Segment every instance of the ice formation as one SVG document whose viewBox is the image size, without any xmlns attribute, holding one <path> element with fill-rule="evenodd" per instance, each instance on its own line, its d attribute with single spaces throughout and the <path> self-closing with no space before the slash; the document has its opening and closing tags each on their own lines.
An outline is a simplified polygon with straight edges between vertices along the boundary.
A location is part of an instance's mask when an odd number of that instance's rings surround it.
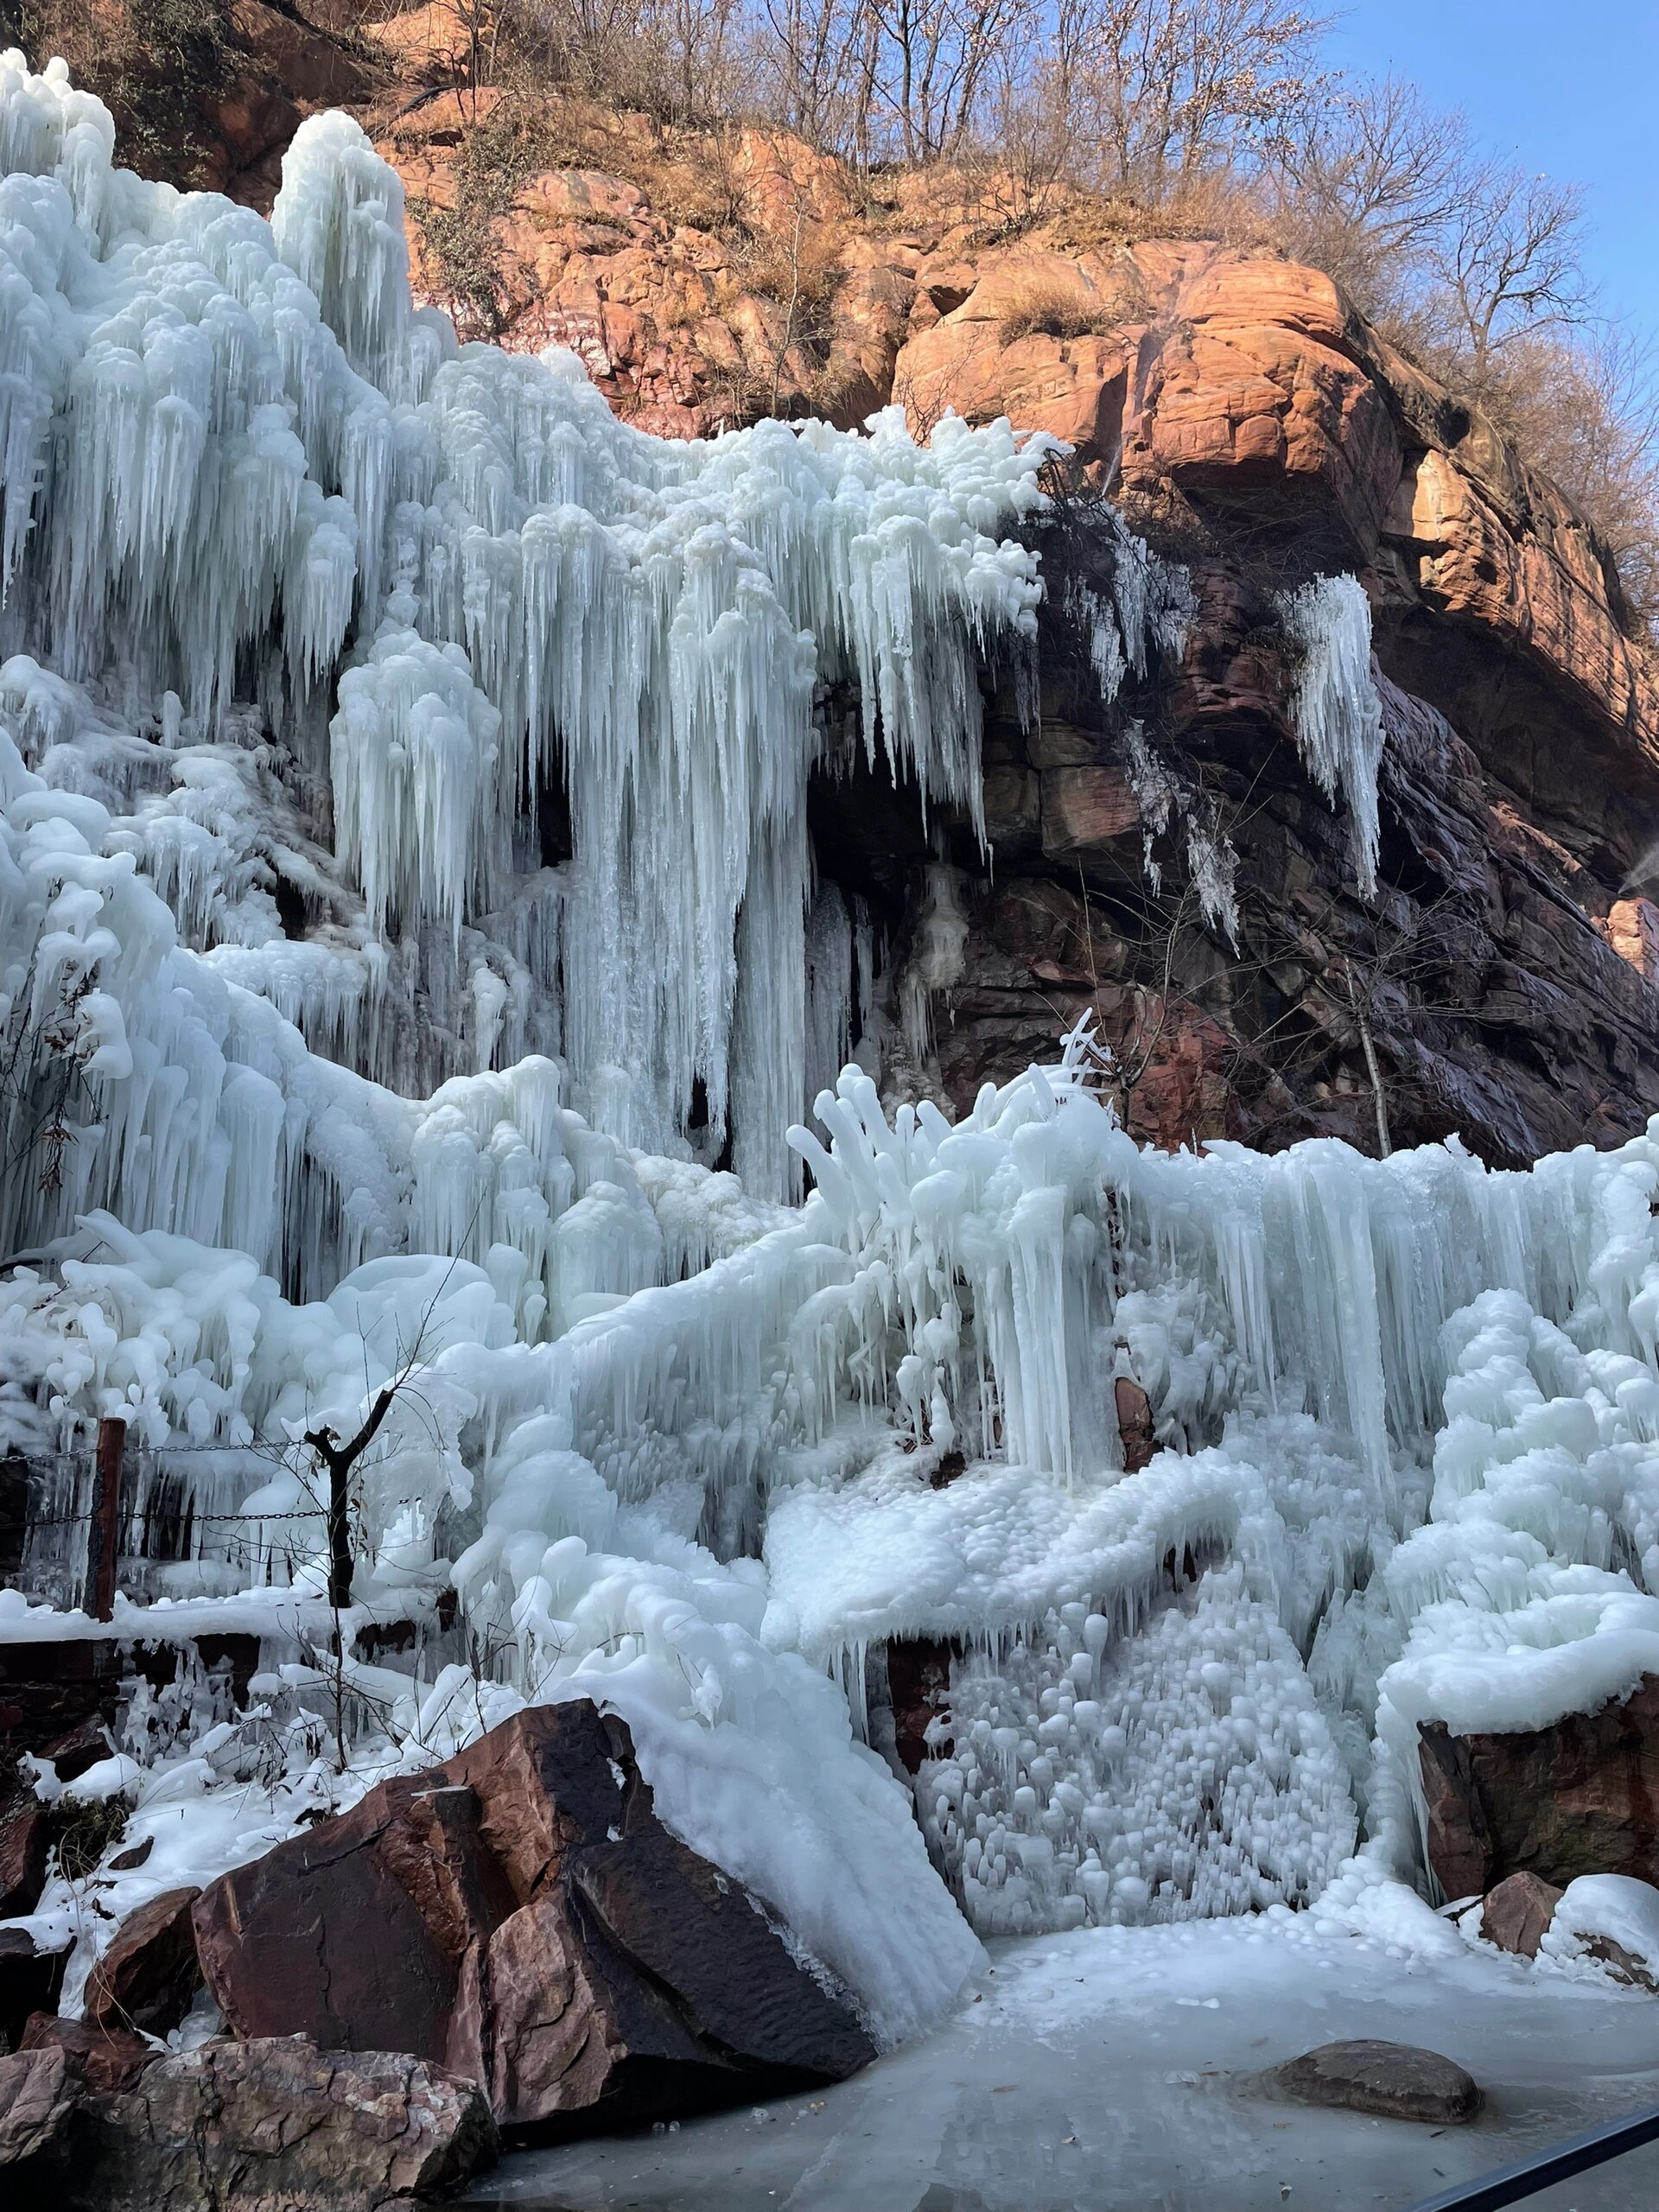
<svg viewBox="0 0 1659 2212">
<path fill-rule="evenodd" d="M 1355 576 L 1321 577 L 1278 598 L 1281 627 L 1300 657 L 1292 685 L 1292 721 L 1308 772 L 1329 800 L 1340 798 L 1350 811 L 1355 871 L 1361 891 L 1369 896 L 1375 889 L 1379 834 L 1377 785 L 1384 735 L 1381 709 L 1371 674 L 1371 623 L 1369 601 Z"/>
<path fill-rule="evenodd" d="M 117 172 L 98 103 L 0 60 L 0 1068 L 8 1166 L 0 1195 L 0 1446 L 48 1471 L 37 1567 L 72 1577 L 92 1423 L 130 1424 L 132 1587 L 110 1624 L 0 1592 L 0 1636 L 173 1638 L 238 1625 L 265 1647 L 248 1711 L 183 1662 L 174 1692 L 134 1689 L 112 1758 L 72 1787 L 133 1797 L 129 1840 L 158 1840 L 91 1916 L 60 1875 L 41 1910 L 76 1945 L 70 1996 L 124 1906 L 254 1853 L 388 1770 L 437 1758 L 527 1700 L 594 1694 L 626 1714 L 666 1820 L 773 1904 L 893 2043 L 948 2005 L 985 1931 L 1296 1908 L 1360 1925 L 1389 1880 L 1424 1883 L 1413 1730 L 1430 1714 L 1460 1728 L 1533 1725 L 1624 1691 L 1659 1658 L 1659 1134 L 1493 1174 L 1452 1143 L 1374 1162 L 1326 1141 L 1278 1156 L 1141 1152 L 1090 1088 L 1083 1039 L 948 1119 L 934 1103 L 887 1109 L 872 1063 L 873 918 L 814 871 L 804 794 L 849 741 L 883 749 L 925 804 L 977 819 L 981 663 L 1029 638 L 1039 575 L 1010 530 L 1038 501 L 1033 453 L 947 419 L 922 450 L 887 416 L 864 438 L 774 423 L 702 445 L 671 446 L 619 427 L 569 358 L 508 359 L 410 307 L 397 181 L 342 118 L 304 125 L 272 220 Z M 1362 599 L 1341 579 L 1298 600 L 1309 763 L 1375 842 Z M 356 1474 L 353 1619 L 418 1623 L 402 1666 L 330 1658 L 322 1517 L 304 1428 L 351 1429 L 388 1386 L 393 1408 Z M 938 860 L 894 1019 L 894 1050 L 918 1052 L 963 957 L 963 881 Z M 888 1649 L 926 1637 L 952 1676 L 913 1794 L 883 1756 Z M 1102 677 L 1186 615 L 1127 539 L 1116 606 L 1095 611 Z M 1149 1394 L 1160 1449 L 1126 1473 L 1113 1403 L 1122 1375 Z M 536 822 L 567 793 L 569 849 L 549 856 Z"/>
</svg>

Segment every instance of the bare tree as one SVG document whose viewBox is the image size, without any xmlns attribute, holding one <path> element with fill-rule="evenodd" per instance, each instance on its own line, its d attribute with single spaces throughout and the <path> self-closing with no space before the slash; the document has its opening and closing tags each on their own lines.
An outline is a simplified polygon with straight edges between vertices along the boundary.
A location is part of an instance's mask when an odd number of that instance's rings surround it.
<svg viewBox="0 0 1659 2212">
<path fill-rule="evenodd" d="M 1027 12 L 1027 0 L 868 0 L 880 34 L 872 96 L 878 125 L 883 118 L 902 157 L 912 163 L 960 150 L 969 139 L 1004 41 Z"/>
<path fill-rule="evenodd" d="M 1567 493 L 1596 530 L 1612 563 L 1611 586 L 1623 598 L 1630 627 L 1649 633 L 1659 617 L 1659 356 L 1653 341 L 1618 324 L 1580 330 L 1523 330 L 1504 346 L 1484 397 L 1487 408 L 1523 454 Z"/>
<path fill-rule="evenodd" d="M 1433 110 L 1415 87 L 1393 77 L 1322 94 L 1289 114 L 1271 140 L 1269 162 L 1281 232 L 1291 248 L 1344 283 L 1373 315 L 1396 310 L 1466 194 L 1471 158 L 1470 133 L 1463 116 Z"/>
<path fill-rule="evenodd" d="M 1588 291 L 1580 261 L 1584 225 L 1578 188 L 1494 162 L 1483 164 L 1470 179 L 1431 257 L 1459 339 L 1466 353 L 1471 384 L 1478 393 L 1497 355 L 1525 332 L 1582 322 L 1589 312 Z"/>
<path fill-rule="evenodd" d="M 880 21 L 866 0 L 762 0 L 767 40 L 763 66 L 778 119 L 817 148 L 841 150 L 860 163 L 868 162 L 880 31 Z"/>
<path fill-rule="evenodd" d="M 1095 0 L 1083 31 L 1087 60 L 1077 74 L 1077 94 L 1096 142 L 1098 182 L 1156 207 L 1192 189 L 1206 173 L 1236 161 L 1270 137 L 1287 111 L 1305 106 L 1315 86 L 1305 67 L 1326 21 L 1274 0 Z"/>
</svg>

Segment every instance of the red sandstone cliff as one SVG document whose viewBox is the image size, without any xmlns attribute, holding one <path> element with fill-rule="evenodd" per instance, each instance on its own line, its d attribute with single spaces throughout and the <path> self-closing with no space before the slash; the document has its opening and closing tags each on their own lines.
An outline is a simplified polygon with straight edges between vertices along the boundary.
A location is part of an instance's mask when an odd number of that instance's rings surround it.
<svg viewBox="0 0 1659 2212">
<path fill-rule="evenodd" d="M 1639 894 L 1659 826 L 1659 664 L 1627 631 L 1612 570 L 1585 520 L 1485 423 L 1394 352 L 1319 271 L 1206 241 L 1122 238 L 1076 207 L 1019 226 L 996 215 L 995 189 L 900 177 L 873 188 L 783 135 L 740 130 L 698 137 L 569 102 L 518 142 L 518 169 L 479 197 L 480 132 L 505 127 L 492 92 L 458 92 L 454 20 L 439 3 L 345 41 L 260 0 L 237 0 L 248 79 L 206 118 L 217 180 L 259 204 L 302 108 L 352 104 L 405 177 L 416 270 L 429 292 L 454 300 L 456 259 L 478 264 L 461 314 L 517 347 L 572 346 L 620 414 L 664 435 L 697 435 L 767 411 L 821 411 L 848 425 L 896 399 L 922 433 L 945 410 L 1054 432 L 1074 448 L 1044 553 L 1051 580 L 1038 724 L 1023 728 L 1007 688 L 994 714 L 985 757 L 990 856 L 953 830 L 969 932 L 960 975 L 934 1004 L 939 1082 L 957 1098 L 1051 1046 L 1056 1028 L 1091 1006 L 1131 1073 L 1130 1123 L 1166 1142 L 1230 1132 L 1272 1145 L 1324 1131 L 1375 1146 L 1379 1088 L 1395 1143 L 1457 1131 L 1497 1161 L 1624 1134 L 1659 1105 L 1659 915 Z M 1357 572 L 1370 601 L 1386 718 L 1379 893 L 1357 895 L 1343 823 L 1308 780 L 1289 731 L 1289 656 L 1273 598 L 1314 573 Z M 1104 709 L 1065 613 L 1065 575 L 1086 555 L 1089 502 L 1107 493 L 1192 574 L 1199 607 L 1181 666 Z M 872 903 L 902 960 L 917 929 L 929 851 L 904 795 L 836 786 L 822 792 L 814 826 L 822 869 Z M 1154 839 L 1166 887 L 1152 895 L 1125 726 L 1132 718 L 1238 849 L 1238 944 L 1195 924 L 1183 902 L 1180 840 Z M 524 173 L 524 143 L 548 158 Z"/>
</svg>

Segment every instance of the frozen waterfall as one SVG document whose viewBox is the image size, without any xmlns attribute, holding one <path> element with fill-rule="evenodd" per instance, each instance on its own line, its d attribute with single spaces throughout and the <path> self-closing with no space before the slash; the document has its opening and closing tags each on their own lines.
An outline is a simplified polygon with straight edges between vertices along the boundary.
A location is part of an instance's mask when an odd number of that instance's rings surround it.
<svg viewBox="0 0 1659 2212">
<path fill-rule="evenodd" d="M 1141 1151 L 1092 1090 L 1080 1039 L 949 1120 L 931 1103 L 892 1108 L 849 1046 L 868 1034 L 878 934 L 861 901 L 815 876 L 805 791 L 854 748 L 977 826 L 982 668 L 1029 647 L 1040 577 L 1013 527 L 1039 506 L 1037 447 L 946 418 L 920 448 L 890 413 L 861 436 L 780 423 L 681 446 L 619 425 L 570 357 L 510 358 L 410 305 L 398 181 L 345 118 L 303 125 L 271 220 L 116 170 L 105 110 L 13 54 L 0 68 L 0 1450 L 57 1469 L 67 1522 L 92 1422 L 124 1418 L 139 1464 L 135 1531 L 181 1499 L 196 1540 L 118 1604 L 114 1633 L 238 1626 L 268 1648 L 257 1747 L 232 1716 L 136 1704 L 111 1782 L 183 1822 L 198 1879 L 256 1847 L 239 1809 L 257 1781 L 267 1841 L 385 1772 L 441 1756 L 528 1700 L 589 1693 L 626 1713 L 665 1819 L 775 1907 L 890 2044 L 939 2015 L 975 1965 L 981 1931 L 1306 1910 L 1341 1923 L 1389 1881 L 1424 1885 L 1414 1728 L 1533 1726 L 1624 1692 L 1659 1656 L 1659 1133 L 1495 1174 L 1452 1141 L 1377 1163 L 1325 1141 L 1276 1156 Z M 324 1758 L 322 1551 L 302 1430 L 352 1427 L 388 1384 L 393 1409 L 358 1471 L 359 1609 L 420 1624 L 406 1668 L 340 1660 L 359 1728 L 342 1776 Z M 1311 773 L 1352 810 L 1362 882 L 1375 870 L 1377 747 L 1363 596 L 1351 578 L 1312 586 L 1286 613 L 1305 648 L 1298 721 Z M 1126 534 L 1116 599 L 1083 608 L 1103 688 L 1179 642 L 1192 603 Z M 891 1665 L 925 1639 L 950 1679 L 914 1783 L 892 1764 Z M 961 944 L 961 884 L 942 860 L 906 1020 L 920 1038 Z M 1114 1408 L 1120 1377 L 1147 1393 L 1158 1450 L 1126 1472 Z M 88 1632 L 81 1615 L 4 1590 L 5 1638 Z"/>
</svg>

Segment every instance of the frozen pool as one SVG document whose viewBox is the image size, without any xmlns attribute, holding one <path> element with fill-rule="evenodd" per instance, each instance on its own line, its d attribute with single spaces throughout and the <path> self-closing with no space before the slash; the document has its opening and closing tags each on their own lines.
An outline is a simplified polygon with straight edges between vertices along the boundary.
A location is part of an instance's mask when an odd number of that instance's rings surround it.
<svg viewBox="0 0 1659 2212">
<path fill-rule="evenodd" d="M 838 2088 L 648 2133 L 517 2155 L 477 2186 L 475 2200 L 518 2211 L 634 2207 L 647 2212 L 1298 2212 L 1395 2208 L 1659 2098 L 1659 1999 L 1550 1974 L 1487 1952 L 1396 1957 L 1382 1942 L 1315 1936 L 1256 1921 L 1133 1930 L 1103 1929 L 995 1945 L 978 1997 L 944 2025 Z M 1483 2083 L 1487 2108 L 1474 2126 L 1448 2130 L 1289 2107 L 1249 2093 L 1249 2075 L 1314 2044 L 1357 2036 L 1421 2043 L 1459 2060 Z M 1646 2212 L 1659 2201 L 1659 2146 L 1652 2146 L 1532 2200 L 1541 2212 Z"/>
</svg>

